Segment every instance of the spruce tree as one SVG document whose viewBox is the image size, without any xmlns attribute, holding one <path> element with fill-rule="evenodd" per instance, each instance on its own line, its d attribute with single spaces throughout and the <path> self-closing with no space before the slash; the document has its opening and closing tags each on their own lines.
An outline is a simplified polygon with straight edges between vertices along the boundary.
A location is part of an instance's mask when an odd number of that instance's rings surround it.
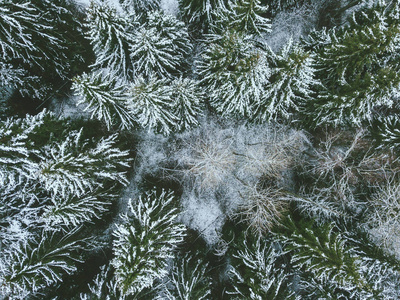
<svg viewBox="0 0 400 300">
<path fill-rule="evenodd" d="M 62 195 L 64 198 L 69 193 L 76 196 L 81 196 L 87 191 L 91 191 L 97 187 L 102 187 L 104 180 L 109 180 L 123 184 L 127 184 L 126 173 L 119 169 L 128 167 L 127 151 L 121 151 L 114 147 L 116 135 L 101 139 L 94 147 L 90 147 L 86 141 L 82 140 L 82 130 L 79 131 L 71 131 L 65 138 L 63 142 L 46 145 L 38 156 L 40 160 L 39 163 L 39 170 L 34 178 L 37 180 L 44 189 L 51 192 L 55 195 Z"/>
<path fill-rule="evenodd" d="M 55 229 L 61 226 L 72 226 L 76 227 L 96 219 L 100 219 L 103 213 L 108 211 L 110 205 L 115 196 L 113 193 L 102 193 L 99 191 L 92 191 L 80 196 L 68 193 L 62 196 L 58 195 L 53 195 L 48 202 L 43 208 L 43 212 L 41 218 L 49 229 Z"/>
<path fill-rule="evenodd" d="M 130 211 L 131 217 L 127 215 L 123 216 L 123 223 L 117 226 L 114 235 L 113 249 L 115 257 L 112 261 L 115 271 L 116 280 L 119 288 L 123 295 L 134 295 L 146 288 L 151 287 L 156 279 L 161 279 L 168 274 L 167 268 L 169 259 L 173 257 L 173 251 L 176 247 L 182 241 L 185 234 L 185 226 L 175 223 L 177 212 L 173 205 L 176 200 L 172 192 L 162 191 L 160 195 L 155 191 L 146 193 L 144 196 L 139 197 L 136 204 L 130 202 Z"/>
<path fill-rule="evenodd" d="M 54 283 L 60 282 L 64 274 L 71 274 L 76 271 L 76 263 L 81 261 L 79 257 L 79 252 L 84 248 L 84 241 L 80 240 L 75 237 L 76 229 L 70 233 L 63 235 L 59 233 L 50 233 L 42 232 L 41 236 L 36 240 L 22 241 L 4 251 L 0 257 L 0 290 L 3 296 L 15 299 L 25 299 L 30 296 L 32 296 Z"/>
<path fill-rule="evenodd" d="M 211 289 L 211 279 L 207 272 L 208 265 L 201 260 L 187 254 L 176 259 L 172 268 L 171 273 L 169 276 L 170 284 L 167 284 L 168 288 L 166 291 L 166 298 L 170 300 L 174 300 L 197 299 L 201 300 L 210 299 Z"/>
<path fill-rule="evenodd" d="M 219 16 L 227 10 L 229 6 L 226 0 L 179 0 L 179 5 L 180 13 L 182 18 L 187 24 L 192 25 L 193 31 L 197 28 L 203 30 L 207 34 L 211 26 Z"/>
<path fill-rule="evenodd" d="M 126 17 L 118 14 L 115 9 L 108 6 L 105 1 L 100 1 L 98 4 L 92 1 L 87 12 L 87 18 L 88 36 L 90 40 L 96 57 L 96 61 L 92 66 L 94 69 L 107 68 L 116 74 L 124 78 L 131 78 L 133 70 L 132 64 L 129 53 L 129 47 L 132 43 L 133 37 L 133 28 L 136 22 L 130 20 Z"/>
<path fill-rule="evenodd" d="M 279 257 L 283 254 L 278 245 L 262 241 L 259 239 L 253 241 L 250 237 L 243 239 L 242 243 L 233 255 L 233 265 L 229 271 L 233 287 L 233 290 L 227 293 L 234 295 L 232 299 L 252 299 L 256 300 L 265 299 L 295 299 L 294 294 L 289 285 L 291 278 L 284 272 L 284 266 L 278 262 Z"/>
<path fill-rule="evenodd" d="M 104 265 L 100 268 L 100 272 L 89 285 L 89 292 L 83 293 L 80 294 L 80 300 L 102 300 L 104 299 L 109 300 L 124 300 L 128 298 L 120 293 L 120 292 L 115 281 L 113 270 L 111 265 Z"/>
<path fill-rule="evenodd" d="M 291 264 L 297 269 L 301 270 L 303 293 L 317 297 L 326 297 L 330 295 L 334 297 L 342 296 L 347 299 L 390 299 L 399 292 L 393 289 L 393 283 L 397 282 L 399 274 L 384 262 L 369 257 L 355 245 L 349 233 L 344 231 L 342 235 L 334 224 L 327 224 L 317 227 L 310 221 L 306 222 L 302 221 L 295 222 L 289 218 L 285 223 L 286 229 L 280 239 L 286 244 L 286 248 L 291 254 Z"/>
<path fill-rule="evenodd" d="M 247 33 L 250 34 L 262 35 L 271 31 L 271 27 L 270 20 L 263 16 L 267 11 L 268 7 L 262 6 L 260 0 L 236 0 L 232 6 L 234 13 L 233 20 L 230 25 L 238 30 L 242 30 Z"/>
<path fill-rule="evenodd" d="M 310 54 L 305 51 L 298 45 L 296 45 L 290 40 L 282 49 L 279 54 L 275 54 L 270 48 L 267 56 L 271 74 L 266 89 L 265 94 L 257 105 L 257 111 L 254 117 L 261 122 L 281 118 L 287 119 L 308 102 L 312 98 L 313 94 L 312 89 L 318 85 L 318 81 L 314 78 L 315 69 L 313 68 L 314 60 Z"/>
<path fill-rule="evenodd" d="M 84 60 L 83 55 L 85 45 L 81 31 L 82 27 L 77 18 L 73 13 L 73 5 L 69 1 L 61 0 L 50 1 L 34 0 L 30 1 L 20 0 L 15 1 L 3 0 L 0 3 L 0 46 L 1 52 L 0 63 L 12 65 L 14 70 L 18 70 L 18 76 L 14 77 L 12 83 L 18 87 L 19 92 L 25 95 L 43 100 L 49 90 L 60 89 L 60 81 L 65 85 L 67 78 L 76 70 L 75 66 L 79 64 Z"/>
<path fill-rule="evenodd" d="M 400 80 L 397 64 L 393 60 L 393 54 L 398 51 L 398 41 L 400 34 L 398 14 L 385 5 L 380 4 L 371 8 L 363 10 L 354 14 L 348 26 L 330 32 L 330 37 L 326 39 L 328 43 L 319 51 L 316 58 L 318 74 L 325 88 L 319 90 L 317 99 L 313 101 L 307 109 L 317 113 L 313 116 L 316 125 L 326 123 L 335 125 L 346 124 L 360 125 L 363 121 L 371 119 L 374 109 L 380 106 L 390 107 L 393 102 L 393 97 L 398 95 Z"/>
<path fill-rule="evenodd" d="M 129 110 L 135 117 L 141 126 L 150 130 L 155 130 L 164 134 L 167 135 L 173 130 L 176 125 L 177 119 L 173 112 L 174 104 L 171 94 L 171 88 L 167 80 L 163 79 L 158 79 L 154 76 L 150 76 L 147 80 L 141 77 L 137 78 L 134 82 L 129 91 L 130 100 L 126 103 Z"/>
<path fill-rule="evenodd" d="M 134 118 L 128 110 L 126 106 L 128 100 L 127 85 L 121 82 L 115 74 L 111 73 L 104 74 L 104 72 L 97 71 L 89 74 L 83 74 L 74 78 L 74 83 L 72 87 L 79 98 L 76 104 L 79 105 L 87 105 L 83 110 L 91 112 L 91 118 L 95 118 L 104 122 L 109 131 L 113 126 L 117 126 L 122 129 L 129 129 L 133 127 L 134 122 Z"/>
<path fill-rule="evenodd" d="M 176 127 L 177 131 L 182 131 L 199 125 L 198 118 L 201 113 L 201 109 L 202 101 L 204 96 L 201 92 L 197 82 L 191 79 L 181 77 L 181 78 L 174 80 L 171 87 L 172 91 L 172 95 L 171 96 L 174 101 L 174 107 L 173 109 L 178 121 L 177 120 Z"/>
<path fill-rule="evenodd" d="M 256 47 L 251 37 L 235 30 L 227 30 L 221 34 L 223 35 L 215 34 L 207 36 L 207 47 L 201 55 L 201 59 L 198 63 L 198 73 L 201 78 L 201 83 L 205 88 L 211 105 L 219 112 L 223 115 L 236 115 L 250 117 L 253 115 L 256 104 L 262 101 L 265 93 L 265 86 L 268 82 L 270 74 L 270 70 L 266 62 L 266 51 L 261 47 Z"/>
<path fill-rule="evenodd" d="M 148 77 L 152 74 L 156 74 L 160 77 L 165 77 L 169 78 L 184 71 L 185 62 L 191 49 L 187 31 L 183 23 L 177 20 L 175 17 L 167 15 L 159 11 L 148 13 L 148 21 L 136 30 L 130 47 L 131 57 L 136 74 Z"/>
<path fill-rule="evenodd" d="M 2 185 L 25 182 L 34 174 L 38 171 L 38 164 L 30 156 L 38 154 L 38 149 L 34 149 L 34 142 L 29 137 L 31 133 L 36 131 L 43 126 L 47 113 L 44 111 L 35 116 L 28 116 L 23 119 L 10 118 L 0 123 L 0 177 L 1 186 Z"/>
<path fill-rule="evenodd" d="M 400 121 L 396 115 L 391 115 L 384 117 L 380 117 L 372 121 L 371 128 L 370 128 L 372 135 L 375 139 L 377 143 L 381 148 L 385 146 L 391 148 L 389 149 L 397 150 L 400 144 Z"/>
</svg>

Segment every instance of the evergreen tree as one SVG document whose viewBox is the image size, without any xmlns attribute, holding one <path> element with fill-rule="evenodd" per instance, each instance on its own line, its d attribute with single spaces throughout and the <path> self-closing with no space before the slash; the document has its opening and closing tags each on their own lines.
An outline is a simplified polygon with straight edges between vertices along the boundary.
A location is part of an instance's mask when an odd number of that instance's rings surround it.
<svg viewBox="0 0 400 300">
<path fill-rule="evenodd" d="M 31 154 L 38 154 L 38 149 L 33 149 L 34 143 L 29 137 L 31 133 L 36 131 L 43 126 L 46 116 L 46 110 L 36 116 L 28 116 L 24 119 L 20 119 L 10 118 L 5 121 L 0 123 L 0 185 L 10 184 L 24 182 L 38 171 L 38 164 L 31 159 Z"/>
<path fill-rule="evenodd" d="M 392 299 L 399 291 L 393 288 L 393 283 L 399 279 L 399 274 L 385 263 L 367 256 L 365 252 L 360 251 L 345 234 L 341 235 L 332 223 L 317 227 L 312 225 L 312 222 L 301 222 L 297 224 L 289 218 L 285 225 L 287 230 L 281 238 L 286 244 L 287 250 L 291 251 L 291 262 L 295 268 L 302 270 L 304 273 L 301 274 L 304 288 L 303 293 L 317 297 L 325 297 L 332 296 L 336 297 L 340 295 L 346 299 Z"/>
<path fill-rule="evenodd" d="M 239 32 L 232 30 L 227 30 L 222 35 L 214 34 L 207 37 L 207 47 L 202 54 L 202 58 L 198 63 L 198 74 L 202 79 L 200 84 L 204 85 L 211 104 L 216 110 L 224 115 L 252 116 L 254 112 L 255 104 L 261 102 L 265 92 L 265 86 L 268 82 L 270 74 L 270 70 L 266 62 L 266 52 L 261 48 L 256 48 L 251 37 Z"/>
<path fill-rule="evenodd" d="M 87 12 L 87 18 L 88 36 L 91 42 L 96 58 L 96 62 L 91 66 L 96 69 L 101 68 L 107 68 L 111 70 L 116 74 L 125 78 L 129 78 L 132 76 L 133 68 L 129 53 L 129 48 L 133 40 L 133 28 L 135 25 L 135 21 L 131 21 L 126 17 L 118 15 L 115 9 L 109 7 L 103 0 L 98 4 L 92 1 Z"/>
<path fill-rule="evenodd" d="M 81 32 L 81 25 L 73 13 L 73 6 L 69 1 L 63 0 L 34 0 L 30 1 L 22 0 L 13 1 L 9 0 L 1 0 L 0 5 L 0 47 L 1 51 L 0 64 L 11 64 L 19 74 L 13 78 L 12 83 L 17 86 L 22 94 L 37 98 L 43 98 L 49 90 L 60 87 L 55 85 L 65 81 L 75 69 L 75 66 L 84 60 L 83 56 L 84 42 Z"/>
<path fill-rule="evenodd" d="M 380 147 L 386 146 L 392 149 L 397 150 L 400 144 L 400 121 L 396 115 L 391 115 L 379 118 L 373 121 L 371 125 L 372 136 L 376 139 L 377 143 Z"/>
<path fill-rule="evenodd" d="M 41 217 L 46 224 L 47 228 L 52 229 L 56 229 L 62 226 L 72 226 L 76 227 L 81 225 L 86 222 L 89 222 L 96 218 L 100 219 L 102 214 L 107 211 L 115 195 L 111 193 L 103 193 L 92 191 L 83 195 L 78 196 L 68 193 L 64 196 L 56 195 L 52 196 L 48 204 L 44 205 L 43 212 Z"/>
<path fill-rule="evenodd" d="M 80 299 L 83 300 L 124 300 L 128 298 L 120 293 L 116 283 L 111 265 L 105 265 L 100 268 L 100 273 L 96 275 L 96 276 L 91 284 L 89 284 L 89 292 L 80 294 Z"/>
<path fill-rule="evenodd" d="M 154 191 L 146 193 L 142 198 L 140 196 L 135 206 L 131 201 L 130 208 L 131 218 L 127 215 L 123 216 L 123 223 L 117 226 L 117 228 L 114 232 L 115 239 L 113 245 L 114 253 L 115 257 L 112 262 L 115 269 L 115 274 L 117 283 L 120 290 L 124 295 L 129 295 L 138 293 L 144 289 L 152 286 L 155 280 L 165 277 L 167 273 L 168 260 L 173 257 L 173 251 L 178 244 L 182 242 L 185 232 L 185 226 L 174 223 L 177 216 L 177 211 L 173 207 L 173 203 L 175 198 L 172 192 L 163 191 L 159 195 Z"/>
<path fill-rule="evenodd" d="M 235 14 L 233 17 L 233 21 L 229 24 L 238 30 L 242 30 L 247 33 L 251 34 L 262 35 L 263 33 L 267 33 L 271 31 L 270 19 L 261 16 L 267 12 L 267 7 L 262 6 L 259 0 L 236 0 L 232 6 Z"/>
<path fill-rule="evenodd" d="M 234 294 L 233 299 L 255 299 L 259 300 L 264 299 L 295 299 L 294 293 L 289 286 L 290 277 L 284 272 L 284 266 L 279 265 L 278 258 L 283 254 L 278 245 L 270 244 L 263 242 L 259 239 L 256 241 L 250 241 L 250 238 L 244 238 L 243 243 L 235 253 L 233 261 L 235 265 L 231 267 L 230 271 L 231 279 L 233 283 L 233 290 L 228 294 Z"/>
<path fill-rule="evenodd" d="M 109 180 L 123 184 L 127 184 L 126 173 L 119 170 L 128 167 L 127 151 L 121 151 L 114 147 L 116 139 L 116 135 L 101 139 L 94 147 L 90 147 L 86 141 L 82 140 L 82 130 L 79 131 L 70 131 L 63 142 L 50 144 L 45 146 L 39 155 L 40 160 L 39 164 L 40 166 L 35 179 L 42 185 L 45 190 L 50 191 L 55 195 L 62 195 L 64 198 L 69 193 L 78 197 L 97 187 L 102 187 L 104 180 Z"/>
<path fill-rule="evenodd" d="M 179 78 L 172 82 L 172 87 L 171 85 L 172 93 L 171 97 L 174 101 L 174 113 L 177 117 L 177 121 L 176 128 L 179 132 L 199 125 L 198 117 L 201 113 L 201 103 L 203 99 L 203 96 L 200 90 L 196 81 L 186 78 Z"/>
<path fill-rule="evenodd" d="M 169 276 L 171 288 L 166 289 L 166 298 L 170 300 L 176 300 L 197 299 L 201 300 L 210 299 L 211 289 L 211 280 L 207 273 L 207 269 L 208 265 L 204 263 L 201 259 L 196 259 L 187 254 L 182 257 L 179 257 L 175 262 Z"/>
<path fill-rule="evenodd" d="M 79 258 L 79 253 L 83 248 L 83 241 L 77 240 L 74 235 L 76 231 L 70 233 L 62 236 L 58 233 L 50 233 L 43 232 L 37 241 L 33 240 L 29 241 L 22 241 L 3 252 L 0 258 L 0 290 L 3 296 L 15 299 L 25 299 L 29 296 L 31 296 L 54 283 L 61 281 L 64 274 L 70 274 L 76 271 L 76 262 L 81 262 Z"/>
<path fill-rule="evenodd" d="M 1 98 L 5 97 L 4 93 L 11 92 L 6 90 L 11 90 L 16 88 L 22 85 L 24 80 L 24 76 L 26 75 L 26 71 L 21 68 L 17 68 L 13 67 L 10 63 L 5 63 L 0 60 L 0 94 Z M 4 89 L 4 91 L 1 90 Z"/>
<path fill-rule="evenodd" d="M 260 121 L 267 121 L 272 119 L 276 119 L 280 117 L 287 119 L 302 106 L 310 100 L 313 95 L 311 89 L 319 83 L 314 78 L 314 72 L 313 65 L 314 61 L 310 54 L 304 51 L 300 46 L 296 45 L 290 40 L 282 49 L 279 54 L 275 54 L 272 50 L 269 50 L 268 59 L 268 63 L 271 69 L 271 73 L 264 97 L 257 105 L 256 119 Z"/>
<path fill-rule="evenodd" d="M 118 77 L 111 73 L 105 74 L 102 72 L 94 72 L 90 74 L 85 73 L 80 76 L 75 77 L 73 87 L 77 96 L 81 98 L 77 101 L 77 105 L 83 104 L 86 105 L 85 110 L 89 110 L 91 113 L 91 118 L 95 118 L 104 122 L 109 130 L 115 125 L 122 129 L 129 129 L 133 127 L 134 121 L 134 117 L 127 111 L 126 105 L 128 98 L 127 88 L 123 83 L 119 82 Z"/>
<path fill-rule="evenodd" d="M 176 125 L 177 119 L 173 112 L 174 103 L 171 97 L 171 88 L 165 79 L 156 79 L 154 75 L 147 80 L 141 77 L 137 78 L 130 89 L 130 101 L 127 102 L 127 106 L 130 111 L 136 118 L 138 123 L 145 128 L 153 129 L 167 135 L 171 132 Z"/>
<path fill-rule="evenodd" d="M 210 27 L 220 15 L 221 11 L 224 11 L 228 9 L 227 2 L 229 1 L 221 0 L 179 0 L 179 7 L 182 19 L 186 22 L 194 26 L 194 28 L 200 28 L 207 33 Z"/>
<path fill-rule="evenodd" d="M 313 118 L 316 124 L 328 123 L 336 125 L 349 123 L 359 125 L 363 121 L 371 119 L 374 109 L 379 106 L 391 107 L 394 96 L 398 95 L 400 80 L 397 64 L 393 60 L 393 54 L 398 51 L 398 41 L 400 34 L 398 15 L 395 10 L 393 14 L 387 5 L 379 5 L 354 14 L 348 26 L 331 32 L 327 45 L 320 50 L 316 58 L 318 74 L 325 88 L 318 91 L 318 98 L 306 109 L 313 112 Z"/>
<path fill-rule="evenodd" d="M 182 73 L 185 62 L 191 49 L 187 31 L 183 23 L 177 20 L 175 17 L 167 15 L 159 11 L 148 13 L 148 21 L 144 24 L 136 31 L 130 47 L 131 57 L 136 73 L 149 77 L 152 73 L 156 74 L 160 77 L 170 77 Z"/>
</svg>

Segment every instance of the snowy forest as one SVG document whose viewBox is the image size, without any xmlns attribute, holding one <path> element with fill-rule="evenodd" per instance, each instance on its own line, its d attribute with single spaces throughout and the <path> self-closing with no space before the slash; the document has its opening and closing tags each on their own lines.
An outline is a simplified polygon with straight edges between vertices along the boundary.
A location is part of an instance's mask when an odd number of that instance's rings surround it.
<svg viewBox="0 0 400 300">
<path fill-rule="evenodd" d="M 151 299 L 185 300 L 228 299 L 280 300 L 291 299 L 400 299 L 400 0 L 0 0 L 0 300 L 19 299 L 76 299 L 80 300 Z"/>
</svg>

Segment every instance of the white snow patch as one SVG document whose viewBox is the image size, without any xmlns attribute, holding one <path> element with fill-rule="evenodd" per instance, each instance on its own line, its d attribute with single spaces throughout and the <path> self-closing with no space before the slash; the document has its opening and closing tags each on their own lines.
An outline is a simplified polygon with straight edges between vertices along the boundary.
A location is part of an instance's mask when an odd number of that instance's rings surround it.
<svg viewBox="0 0 400 300">
<path fill-rule="evenodd" d="M 178 7 L 179 5 L 178 0 L 161 0 L 161 7 L 164 12 L 175 16 L 178 14 Z"/>
<path fill-rule="evenodd" d="M 244 124 L 236 124 L 228 121 L 223 124 L 209 117 L 205 117 L 200 121 L 202 125 L 197 128 L 167 137 L 149 132 L 143 132 L 138 147 L 137 160 L 135 164 L 135 175 L 133 181 L 139 184 L 148 175 L 166 179 L 179 181 L 183 188 L 181 220 L 189 227 L 195 230 L 211 245 L 217 243 L 225 218 L 236 212 L 238 208 L 245 200 L 242 193 L 246 188 L 255 186 L 264 174 L 278 179 L 280 186 L 288 190 L 293 183 L 284 176 L 295 162 L 297 156 L 305 150 L 307 139 L 302 132 L 291 130 L 281 126 L 274 126 L 270 124 L 256 125 L 249 127 Z"/>
<path fill-rule="evenodd" d="M 217 199 L 215 199 L 213 193 L 209 195 L 201 195 L 199 198 L 193 191 L 188 195 L 183 195 L 181 200 L 182 210 L 180 217 L 182 223 L 195 230 L 199 233 L 209 245 L 214 245 L 220 240 L 220 232 L 225 221 L 225 216 L 221 209 Z"/>
<path fill-rule="evenodd" d="M 278 51 L 287 43 L 290 38 L 295 42 L 299 41 L 301 37 L 309 33 L 315 26 L 318 20 L 320 8 L 323 1 L 315 0 L 310 4 L 306 4 L 299 8 L 280 12 L 276 16 L 272 21 L 272 31 L 266 37 L 266 41 L 273 51 Z"/>
</svg>

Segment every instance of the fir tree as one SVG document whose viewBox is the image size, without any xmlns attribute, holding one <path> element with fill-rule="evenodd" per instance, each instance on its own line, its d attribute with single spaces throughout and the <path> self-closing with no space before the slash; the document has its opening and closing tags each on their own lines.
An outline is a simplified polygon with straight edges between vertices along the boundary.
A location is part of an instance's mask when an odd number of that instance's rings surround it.
<svg viewBox="0 0 400 300">
<path fill-rule="evenodd" d="M 372 136 L 375 138 L 380 148 L 386 146 L 390 148 L 395 150 L 399 148 L 400 142 L 400 121 L 397 116 L 393 115 L 388 116 L 379 118 L 373 121 L 371 125 Z"/>
<path fill-rule="evenodd" d="M 44 111 L 36 116 L 28 116 L 24 119 L 20 119 L 10 118 L 0 124 L 0 163 L 0 181 L 2 185 L 24 182 L 39 169 L 37 163 L 31 159 L 31 154 L 37 154 L 38 150 L 33 149 L 33 141 L 28 138 L 30 134 L 43 126 L 46 116 L 46 111 Z"/>
<path fill-rule="evenodd" d="M 129 78 L 132 76 L 133 68 L 129 53 L 129 47 L 132 43 L 133 39 L 133 26 L 135 25 L 135 21 L 131 21 L 126 17 L 118 15 L 115 9 L 111 8 L 102 0 L 98 5 L 92 0 L 87 12 L 87 18 L 88 36 L 91 42 L 96 58 L 96 62 L 91 66 L 96 69 L 101 68 L 107 68 L 119 75 L 125 78 Z"/>
<path fill-rule="evenodd" d="M 77 105 L 83 104 L 86 105 L 85 110 L 89 110 L 91 113 L 91 117 L 104 122 L 109 130 L 115 125 L 122 129 L 129 129 L 133 127 L 134 121 L 134 117 L 127 111 L 126 105 L 128 98 L 127 88 L 123 83 L 119 82 L 118 77 L 111 73 L 105 74 L 102 72 L 94 72 L 90 74 L 83 74 L 74 78 L 73 88 L 76 94 L 81 98 L 77 101 Z"/>
<path fill-rule="evenodd" d="M 149 77 L 152 73 L 156 74 L 160 77 L 171 77 L 183 72 L 184 65 L 190 51 L 191 47 L 187 31 L 183 23 L 177 20 L 175 17 L 166 15 L 159 11 L 148 13 L 148 21 L 144 24 L 136 31 L 130 47 L 131 55 L 136 74 L 140 74 Z"/>
<path fill-rule="evenodd" d="M 226 11 L 228 8 L 227 1 L 223 0 L 179 0 L 179 7 L 182 19 L 186 22 L 194 26 L 194 28 L 200 28 L 206 32 L 209 30 L 211 23 L 212 25 L 219 16 L 221 11 Z"/>
<path fill-rule="evenodd" d="M 177 119 L 173 112 L 174 103 L 171 97 L 171 89 L 168 83 L 165 79 L 156 79 L 155 76 L 150 76 L 148 80 L 140 77 L 135 80 L 129 91 L 130 99 L 127 103 L 127 107 L 137 120 L 138 123 L 145 128 L 153 129 L 167 135 L 171 132 L 176 125 Z"/>
<path fill-rule="evenodd" d="M 300 222 L 298 225 L 289 218 L 285 224 L 287 231 L 281 238 L 286 244 L 287 249 L 292 252 L 291 262 L 295 268 L 301 269 L 305 273 L 301 274 L 303 278 L 304 292 L 315 297 L 326 297 L 330 295 L 338 296 L 342 294 L 344 298 L 357 299 L 392 299 L 393 296 L 399 292 L 391 287 L 398 278 L 399 274 L 384 263 L 378 260 L 370 258 L 363 252 L 358 249 L 345 234 L 341 235 L 332 223 L 317 227 L 312 225 L 312 222 Z M 384 275 L 386 271 L 388 276 Z"/>
<path fill-rule="evenodd" d="M 302 106 L 313 97 L 312 88 L 318 85 L 318 81 L 314 79 L 314 72 L 313 65 L 314 61 L 310 54 L 304 51 L 300 46 L 296 45 L 290 40 L 282 49 L 279 54 L 275 54 L 272 50 L 269 50 L 268 59 L 269 65 L 271 69 L 271 73 L 264 97 L 257 105 L 256 119 L 260 121 L 266 121 L 279 118 L 279 117 L 287 119 Z"/>
<path fill-rule="evenodd" d="M 255 47 L 251 37 L 239 32 L 232 30 L 227 30 L 221 35 L 209 35 L 207 41 L 207 47 L 202 54 L 202 58 L 198 63 L 198 71 L 199 75 L 202 79 L 201 84 L 205 86 L 211 104 L 216 110 L 224 115 L 252 116 L 255 104 L 261 102 L 265 92 L 265 86 L 268 82 L 270 71 L 266 63 L 265 51 L 261 48 Z"/>
<path fill-rule="evenodd" d="M 174 101 L 174 113 L 177 117 L 178 121 L 177 122 L 176 128 L 179 132 L 199 125 L 198 118 L 201 113 L 201 107 L 203 96 L 200 90 L 196 81 L 186 78 L 181 77 L 172 82 L 172 87 L 171 85 L 172 93 L 171 97 Z"/>
<path fill-rule="evenodd" d="M 370 120 L 374 109 L 379 106 L 391 107 L 393 101 L 392 97 L 398 95 L 400 80 L 396 63 L 392 62 L 392 55 L 398 51 L 397 42 L 400 36 L 398 15 L 397 17 L 395 10 L 392 15 L 385 5 L 377 6 L 354 14 L 348 26 L 331 32 L 329 39 L 324 39 L 329 42 L 319 53 L 316 59 L 318 74 L 326 88 L 319 90 L 317 100 L 311 102 L 308 110 L 317 112 L 317 116 L 312 115 L 317 124 L 328 123 L 336 125 L 349 123 L 358 125 L 365 120 Z"/>
<path fill-rule="evenodd" d="M 166 276 L 168 272 L 167 270 L 168 260 L 173 257 L 172 251 L 183 239 L 185 232 L 185 227 L 179 224 L 175 224 L 177 213 L 173 206 L 174 197 L 173 193 L 164 191 L 159 195 L 154 191 L 145 194 L 144 196 L 139 198 L 136 204 L 130 203 L 130 212 L 132 216 L 123 216 L 123 222 L 114 232 L 115 239 L 113 245 L 115 258 L 113 259 L 112 263 L 115 268 L 115 274 L 117 283 L 120 290 L 124 295 L 129 295 L 138 293 L 144 289 L 152 286 L 156 279 L 160 279 Z"/>
<path fill-rule="evenodd" d="M 236 0 L 232 6 L 235 14 L 233 17 L 233 21 L 229 24 L 238 30 L 242 30 L 247 33 L 251 34 L 262 35 L 263 33 L 267 33 L 271 31 L 270 19 L 261 16 L 267 12 L 267 7 L 262 6 L 259 0 Z"/>
<path fill-rule="evenodd" d="M 124 300 L 128 298 L 120 293 L 116 283 L 111 265 L 103 265 L 100 269 L 100 273 L 96 275 L 92 283 L 89 284 L 89 292 L 80 294 L 80 299 L 83 300 Z"/>
<path fill-rule="evenodd" d="M 56 229 L 62 226 L 72 226 L 76 227 L 81 225 L 86 222 L 89 222 L 96 218 L 100 219 L 102 214 L 107 211 L 115 195 L 111 193 L 101 193 L 97 191 L 92 191 L 80 196 L 68 193 L 62 196 L 58 195 L 52 196 L 48 204 L 44 205 L 43 212 L 41 217 L 46 224 L 47 228 L 52 229 L 50 228 Z"/>
<path fill-rule="evenodd" d="M 12 83 L 17 86 L 22 94 L 41 99 L 49 90 L 54 89 L 54 84 L 58 85 L 60 81 L 64 83 L 74 69 L 76 64 L 84 59 L 82 55 L 84 43 L 81 33 L 81 25 L 72 12 L 74 6 L 65 0 L 48 1 L 36 0 L 29 1 L 21 0 L 16 1 L 2 0 L 0 4 L 0 45 L 1 53 L 0 62 L 12 65 L 19 73 Z"/>
<path fill-rule="evenodd" d="M 97 187 L 102 187 L 104 180 L 111 180 L 123 184 L 127 184 L 126 172 L 120 171 L 121 168 L 128 168 L 127 152 L 114 148 L 116 135 L 101 139 L 94 147 L 90 147 L 86 141 L 82 140 L 82 130 L 78 132 L 71 131 L 62 143 L 55 143 L 45 146 L 39 155 L 40 161 L 40 168 L 35 177 L 45 190 L 50 191 L 55 195 L 62 195 L 64 198 L 69 193 L 78 197 Z"/>
<path fill-rule="evenodd" d="M 11 65 L 12 64 L 1 62 L 0 60 L 0 87 L 5 90 L 3 92 L 0 88 L 0 94 L 1 98 L 5 97 L 5 95 L 4 95 L 7 91 L 7 89 L 10 90 L 14 89 L 21 86 L 23 84 L 25 75 L 26 75 L 26 71 L 24 69 L 20 68 L 16 68 Z"/>
<path fill-rule="evenodd" d="M 76 230 L 63 236 L 58 233 L 49 234 L 44 231 L 37 241 L 34 240 L 26 242 L 22 241 L 10 249 L 7 249 L 1 256 L 0 280 L 1 284 L 0 289 L 3 296 L 20 299 L 25 299 L 54 283 L 61 281 L 64 274 L 70 274 L 76 271 L 76 262 L 81 262 L 78 254 L 83 248 L 82 240 L 77 239 L 74 235 Z"/>
<path fill-rule="evenodd" d="M 170 275 L 169 276 L 172 288 L 168 288 L 166 291 L 166 297 L 170 300 L 176 300 L 197 299 L 201 300 L 210 299 L 211 289 L 211 279 L 207 273 L 207 269 L 208 265 L 204 263 L 201 259 L 196 259 L 187 254 L 182 257 L 180 257 L 175 261 Z"/>
<path fill-rule="evenodd" d="M 284 271 L 284 266 L 279 266 L 278 260 L 282 253 L 279 249 L 279 245 L 270 244 L 263 242 L 259 239 L 251 243 L 250 239 L 244 238 L 243 243 L 235 253 L 233 261 L 235 265 L 231 267 L 229 272 L 233 283 L 233 291 L 228 292 L 233 295 L 234 299 L 255 299 L 259 300 L 264 299 L 295 299 L 294 293 L 289 286 L 290 277 Z"/>
<path fill-rule="evenodd" d="M 180 21 L 175 17 L 173 15 L 167 14 L 160 10 L 156 11 L 150 12 L 147 15 L 147 26 L 150 28 L 156 28 L 157 31 L 161 33 L 161 36 L 167 38 L 173 42 L 174 47 L 178 52 L 178 53 L 184 57 L 191 51 L 191 43 L 188 35 L 187 28 L 184 23 Z"/>
</svg>

